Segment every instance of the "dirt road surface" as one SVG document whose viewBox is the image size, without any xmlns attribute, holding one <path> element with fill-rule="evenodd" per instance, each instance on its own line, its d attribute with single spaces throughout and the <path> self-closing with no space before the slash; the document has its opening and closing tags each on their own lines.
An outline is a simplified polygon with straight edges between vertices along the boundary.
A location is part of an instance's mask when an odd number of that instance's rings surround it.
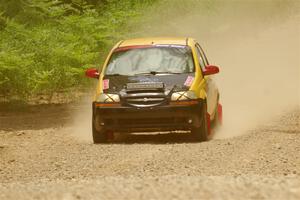
<svg viewBox="0 0 300 200">
<path fill-rule="evenodd" d="M 225 139 L 215 139 L 208 142 L 194 143 L 190 141 L 188 135 L 182 133 L 157 135 L 138 135 L 122 137 L 120 141 L 114 144 L 95 145 L 90 141 L 82 140 L 74 135 L 71 123 L 72 113 L 75 108 L 68 108 L 62 106 L 36 108 L 25 112 L 0 112 L 0 199 L 300 199 L 300 129 L 299 125 L 300 109 L 297 108 L 266 124 L 254 128 L 244 135 L 237 137 Z M 90 138 L 90 132 L 86 131 L 87 137 Z"/>
</svg>

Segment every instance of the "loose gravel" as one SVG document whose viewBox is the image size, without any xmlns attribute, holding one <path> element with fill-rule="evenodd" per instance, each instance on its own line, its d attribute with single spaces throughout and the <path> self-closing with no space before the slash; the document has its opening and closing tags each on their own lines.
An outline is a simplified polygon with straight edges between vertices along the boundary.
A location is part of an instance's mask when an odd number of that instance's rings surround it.
<svg viewBox="0 0 300 200">
<path fill-rule="evenodd" d="M 194 143 L 188 140 L 185 134 L 179 133 L 156 135 L 134 135 L 123 138 L 115 144 L 95 145 L 90 142 L 80 140 L 72 134 L 73 129 L 66 123 L 58 123 L 54 121 L 47 128 L 47 123 L 43 123 L 43 118 L 36 119 L 36 123 L 45 124 L 39 129 L 32 130 L 25 122 L 23 130 L 21 122 L 17 127 L 0 124 L 0 199 L 300 199 L 300 129 L 299 124 L 300 110 L 297 109 L 268 124 L 253 130 L 242 136 L 228 139 L 215 139 L 208 142 Z M 0 118 L 7 122 L 12 115 Z"/>
</svg>

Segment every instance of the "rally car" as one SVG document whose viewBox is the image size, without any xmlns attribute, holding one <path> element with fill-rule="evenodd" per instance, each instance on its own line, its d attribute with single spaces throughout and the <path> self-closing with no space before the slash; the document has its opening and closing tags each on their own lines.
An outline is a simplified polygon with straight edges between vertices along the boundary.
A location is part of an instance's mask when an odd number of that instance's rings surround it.
<svg viewBox="0 0 300 200">
<path fill-rule="evenodd" d="M 113 47 L 101 69 L 90 68 L 86 72 L 86 76 L 98 79 L 97 89 L 92 105 L 93 112 L 92 117 L 92 130 L 94 143 L 104 143 L 113 140 L 114 132 L 121 132 L 170 131 L 175 131 L 182 130 L 191 132 L 195 141 L 204 141 L 208 139 L 211 133 L 211 124 L 220 125 L 222 122 L 222 107 L 220 103 L 220 95 L 217 87 L 211 76 L 219 72 L 219 67 L 209 64 L 208 60 L 200 44 L 191 38 L 140 38 L 120 41 Z"/>
</svg>

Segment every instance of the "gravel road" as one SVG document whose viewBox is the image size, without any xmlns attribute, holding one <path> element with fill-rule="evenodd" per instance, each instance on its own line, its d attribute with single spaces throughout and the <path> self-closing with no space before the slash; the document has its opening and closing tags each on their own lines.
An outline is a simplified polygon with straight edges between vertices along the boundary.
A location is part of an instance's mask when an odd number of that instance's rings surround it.
<svg viewBox="0 0 300 200">
<path fill-rule="evenodd" d="M 124 137 L 117 144 L 95 145 L 90 142 L 81 140 L 74 136 L 72 127 L 69 122 L 71 118 L 70 110 L 63 107 L 46 107 L 41 109 L 27 111 L 23 113 L 0 111 L 0 199 L 281 199 L 300 199 L 300 131 L 299 122 L 300 112 L 299 108 L 285 114 L 270 123 L 258 127 L 241 136 L 227 139 L 215 139 L 208 142 L 194 143 L 188 140 L 186 135 L 180 133 L 157 135 L 135 135 Z"/>
</svg>

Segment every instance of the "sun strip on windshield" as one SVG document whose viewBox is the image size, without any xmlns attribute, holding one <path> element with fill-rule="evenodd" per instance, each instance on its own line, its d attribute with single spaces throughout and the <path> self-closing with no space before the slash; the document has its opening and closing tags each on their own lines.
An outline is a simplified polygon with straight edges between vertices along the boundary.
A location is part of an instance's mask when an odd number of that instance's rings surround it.
<svg viewBox="0 0 300 200">
<path fill-rule="evenodd" d="M 160 47 L 164 47 L 179 48 L 185 48 L 188 46 L 182 45 L 174 45 L 162 44 L 158 44 L 156 45 L 138 45 L 130 46 L 120 47 L 114 50 L 114 52 L 120 52 L 129 50 L 134 49 L 143 49 L 147 48 Z"/>
<path fill-rule="evenodd" d="M 134 46 L 130 46 L 120 47 L 114 50 L 114 52 L 120 52 L 129 50 L 133 49 L 137 49 L 150 48 L 154 46 L 152 45 L 136 45 Z"/>
</svg>

